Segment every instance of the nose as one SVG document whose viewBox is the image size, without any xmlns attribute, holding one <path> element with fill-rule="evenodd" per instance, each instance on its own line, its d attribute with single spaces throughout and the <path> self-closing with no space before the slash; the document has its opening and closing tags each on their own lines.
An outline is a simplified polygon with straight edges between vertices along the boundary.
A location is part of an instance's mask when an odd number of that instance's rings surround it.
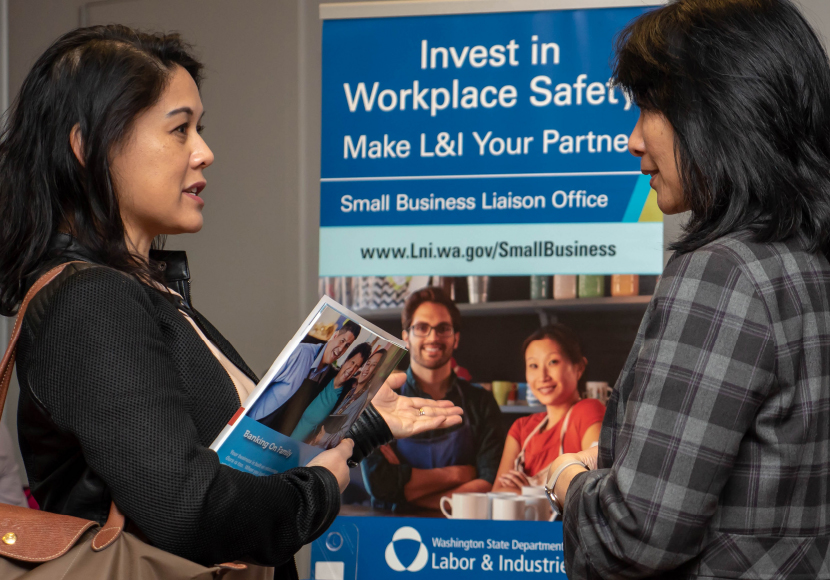
<svg viewBox="0 0 830 580">
<path fill-rule="evenodd" d="M 191 157 L 191 163 L 195 169 L 202 169 L 206 168 L 212 164 L 214 160 L 214 154 L 202 137 L 198 134 L 197 138 L 197 142 Z"/>
<path fill-rule="evenodd" d="M 646 146 L 644 141 L 642 128 L 643 120 L 643 113 L 641 112 L 637 122 L 629 137 L 628 148 L 630 153 L 636 157 L 643 157 L 646 153 Z"/>
</svg>

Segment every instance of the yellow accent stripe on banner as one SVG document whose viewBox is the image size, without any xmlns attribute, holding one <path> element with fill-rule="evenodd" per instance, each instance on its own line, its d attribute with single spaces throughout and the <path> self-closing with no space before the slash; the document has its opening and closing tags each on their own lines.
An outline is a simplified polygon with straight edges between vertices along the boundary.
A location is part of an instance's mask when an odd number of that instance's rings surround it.
<svg viewBox="0 0 830 580">
<path fill-rule="evenodd" d="M 638 221 L 641 222 L 663 222 L 663 214 L 660 210 L 657 204 L 657 192 L 652 188 L 649 193 Z"/>
</svg>

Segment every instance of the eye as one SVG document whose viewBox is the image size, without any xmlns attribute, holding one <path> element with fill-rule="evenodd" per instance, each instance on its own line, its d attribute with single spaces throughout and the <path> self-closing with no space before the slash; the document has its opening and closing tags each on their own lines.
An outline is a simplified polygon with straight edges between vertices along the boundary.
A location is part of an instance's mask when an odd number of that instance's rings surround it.
<svg viewBox="0 0 830 580">
<path fill-rule="evenodd" d="M 199 124 L 201 125 L 197 125 L 196 128 L 197 133 L 201 134 L 204 131 L 205 127 L 206 126 Z"/>
<path fill-rule="evenodd" d="M 189 124 L 185 123 L 175 128 L 174 131 L 182 134 L 186 134 L 187 132 L 188 125 Z"/>
</svg>

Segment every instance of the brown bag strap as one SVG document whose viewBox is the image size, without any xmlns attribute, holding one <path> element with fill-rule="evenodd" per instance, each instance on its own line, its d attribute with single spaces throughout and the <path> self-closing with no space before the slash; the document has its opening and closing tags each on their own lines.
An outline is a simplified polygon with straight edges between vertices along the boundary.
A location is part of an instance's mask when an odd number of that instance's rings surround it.
<svg viewBox="0 0 830 580">
<path fill-rule="evenodd" d="M 28 562 L 42 562 L 51 560 L 67 552 L 82 533 L 95 524 L 72 517 L 53 514 L 44 514 L 50 516 L 50 530 L 66 536 L 69 530 L 71 536 L 59 542 L 61 550 L 47 555 L 42 551 L 51 552 L 51 546 L 40 542 L 19 546 L 15 552 L 6 547 L 0 547 L 0 555 Z M 40 278 L 27 293 L 18 312 L 10 342 L 0 365 L 0 417 L 5 403 L 15 360 L 16 348 L 23 319 L 29 304 L 36 294 L 60 275 L 67 266 L 77 263 L 86 264 L 80 260 L 62 264 L 50 270 Z M 106 549 L 119 538 L 125 526 L 125 516 L 112 501 L 107 521 L 92 541 L 91 547 L 96 552 Z M 5 504 L 0 504 L 0 521 L 5 521 L 4 515 L 9 516 L 9 521 L 31 519 L 26 510 Z M 236 570 L 245 570 L 248 566 L 243 563 L 231 562 L 218 565 L 221 567 Z M 43 521 L 36 521 L 32 528 L 43 529 Z M 54 541 L 55 532 L 48 536 Z"/>
<path fill-rule="evenodd" d="M 114 502 L 111 502 L 108 518 L 101 530 L 96 535 L 92 542 L 92 549 L 97 552 L 106 548 L 118 539 L 125 526 L 125 516 L 120 511 Z"/>
<path fill-rule="evenodd" d="M 37 293 L 50 283 L 63 272 L 65 268 L 71 264 L 86 264 L 86 262 L 78 261 L 71 261 L 52 268 L 37 280 L 27 293 L 18 312 L 10 341 L 0 365 L 0 417 L 2 414 L 9 388 L 16 355 L 16 348 L 25 314 L 30 303 Z M 108 518 L 102 529 L 96 536 L 93 542 L 93 549 L 98 552 L 111 545 L 119 536 L 125 525 L 125 517 L 113 502 L 110 507 Z"/>
<path fill-rule="evenodd" d="M 68 265 L 75 263 L 84 263 L 76 261 L 62 264 L 53 268 L 40 277 L 27 293 L 18 312 L 10 341 L 2 360 L 0 363 L 0 376 L 2 376 L 2 380 L 0 380 L 0 417 L 2 414 L 10 383 L 16 355 L 16 348 L 19 337 L 23 319 L 29 304 L 36 294 L 61 274 Z"/>
</svg>

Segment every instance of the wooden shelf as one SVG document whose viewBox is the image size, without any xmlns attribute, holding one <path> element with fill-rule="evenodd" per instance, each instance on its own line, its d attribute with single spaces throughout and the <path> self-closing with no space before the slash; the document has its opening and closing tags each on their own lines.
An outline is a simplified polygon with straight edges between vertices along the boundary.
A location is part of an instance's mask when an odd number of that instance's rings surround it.
<svg viewBox="0 0 830 580">
<path fill-rule="evenodd" d="M 491 302 L 475 304 L 462 303 L 457 304 L 462 316 L 492 316 L 534 314 L 539 315 L 542 325 L 555 320 L 556 312 L 607 311 L 645 310 L 652 296 L 633 296 L 631 297 L 610 297 L 575 299 L 559 300 L 528 300 Z M 380 309 L 360 309 L 355 312 L 368 320 L 385 320 L 400 319 L 402 308 L 382 308 Z"/>
</svg>

